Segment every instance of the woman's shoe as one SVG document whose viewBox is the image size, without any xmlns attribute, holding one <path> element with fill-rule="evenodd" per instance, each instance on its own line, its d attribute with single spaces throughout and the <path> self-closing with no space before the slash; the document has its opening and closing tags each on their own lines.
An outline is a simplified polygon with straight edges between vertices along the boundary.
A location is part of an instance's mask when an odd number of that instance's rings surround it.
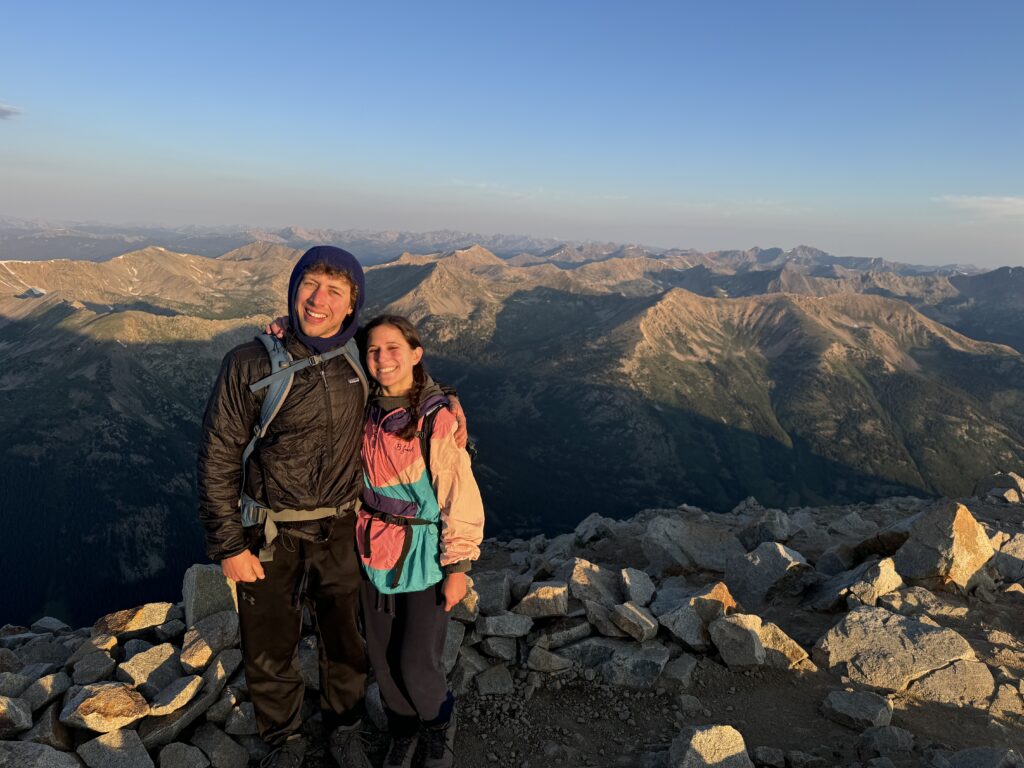
<svg viewBox="0 0 1024 768">
<path fill-rule="evenodd" d="M 456 730 L 456 714 L 453 709 L 450 719 L 446 725 L 437 727 L 429 727 L 424 729 L 424 738 L 426 745 L 426 757 L 423 768 L 451 768 L 454 764 L 454 746 Z"/>
<path fill-rule="evenodd" d="M 388 750 L 383 764 L 383 768 L 411 768 L 414 755 L 418 741 L 418 737 L 415 733 L 407 736 L 397 736 L 391 738 Z"/>
</svg>

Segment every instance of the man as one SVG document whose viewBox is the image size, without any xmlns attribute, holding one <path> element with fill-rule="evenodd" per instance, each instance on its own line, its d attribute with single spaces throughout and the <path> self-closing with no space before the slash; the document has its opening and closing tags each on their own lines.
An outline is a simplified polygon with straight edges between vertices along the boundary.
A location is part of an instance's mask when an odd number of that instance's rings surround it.
<svg viewBox="0 0 1024 768">
<path fill-rule="evenodd" d="M 225 357 L 206 410 L 198 454 L 199 515 L 206 530 L 208 554 L 237 585 L 244 670 L 261 737 L 275 749 L 266 764 L 275 768 L 298 768 L 304 761 L 305 742 L 300 729 L 304 682 L 293 660 L 301 636 L 302 604 L 308 599 L 318 636 L 320 664 L 320 703 L 334 758 L 342 768 L 369 768 L 359 735 L 367 665 L 357 623 L 360 568 L 354 545 L 355 507 L 361 491 L 360 443 L 367 382 L 358 360 L 348 351 L 296 372 L 285 402 L 242 469 L 242 456 L 259 420 L 263 392 L 254 394 L 248 386 L 272 373 L 267 351 L 258 340 L 235 347 Z M 310 248 L 295 265 L 289 284 L 289 329 L 283 342 L 295 361 L 344 347 L 357 331 L 358 313 L 365 299 L 362 267 L 349 252 L 328 245 Z M 243 527 L 239 495 L 249 510 L 271 510 L 270 517 L 289 516 L 292 521 L 266 527 Z"/>
</svg>

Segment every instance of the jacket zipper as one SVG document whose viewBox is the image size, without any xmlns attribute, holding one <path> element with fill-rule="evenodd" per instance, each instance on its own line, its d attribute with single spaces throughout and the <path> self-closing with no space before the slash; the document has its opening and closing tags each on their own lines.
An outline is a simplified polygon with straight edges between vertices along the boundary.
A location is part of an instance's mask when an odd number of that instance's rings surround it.
<svg viewBox="0 0 1024 768">
<path fill-rule="evenodd" d="M 320 376 L 324 387 L 325 409 L 327 420 L 327 438 L 324 455 L 329 456 L 333 455 L 334 448 L 333 429 L 333 416 L 330 397 L 330 392 L 324 366 L 320 366 Z M 318 479 L 319 497 L 323 499 L 325 490 L 322 486 L 323 472 L 323 462 L 321 462 L 321 473 Z"/>
</svg>

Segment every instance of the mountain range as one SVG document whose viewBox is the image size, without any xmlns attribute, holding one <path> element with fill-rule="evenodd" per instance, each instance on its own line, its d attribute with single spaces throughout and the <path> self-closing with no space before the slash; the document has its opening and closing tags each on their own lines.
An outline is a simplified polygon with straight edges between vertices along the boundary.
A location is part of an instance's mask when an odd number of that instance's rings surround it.
<svg viewBox="0 0 1024 768">
<path fill-rule="evenodd" d="M 489 532 L 516 535 L 567 530 L 592 511 L 614 516 L 685 499 L 710 509 L 727 510 L 749 494 L 776 507 L 845 502 L 904 493 L 961 495 L 992 469 L 1024 465 L 1023 269 L 977 270 L 844 261 L 814 249 L 657 253 L 637 246 L 569 245 L 501 258 L 480 245 L 401 257 L 367 269 L 367 317 L 379 311 L 405 313 L 421 324 L 432 374 L 460 389 L 480 451 L 474 464 L 489 514 Z M 9 621 L 79 610 L 83 616 L 176 590 L 177 575 L 203 552 L 195 516 L 194 447 L 202 411 L 222 355 L 283 310 L 288 272 L 300 252 L 280 243 L 257 242 L 210 257 L 151 246 L 100 262 L 77 260 L 0 262 L 0 422 L 5 436 L 0 484 L 6 540 L 0 575 L 12 595 Z"/>
</svg>

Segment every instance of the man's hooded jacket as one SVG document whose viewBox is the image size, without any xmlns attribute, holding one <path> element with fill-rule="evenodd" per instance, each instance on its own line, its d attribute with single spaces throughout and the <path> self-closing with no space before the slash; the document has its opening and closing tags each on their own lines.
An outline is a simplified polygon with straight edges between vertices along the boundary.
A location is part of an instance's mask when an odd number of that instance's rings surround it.
<svg viewBox="0 0 1024 768">
<path fill-rule="evenodd" d="M 358 362 L 344 354 L 297 372 L 286 401 L 249 459 L 245 474 L 246 494 L 272 510 L 338 507 L 355 500 L 361 494 L 362 478 L 359 455 L 367 383 Z M 255 340 L 236 347 L 226 355 L 206 409 L 199 446 L 197 470 L 200 518 L 207 532 L 207 553 L 215 562 L 240 553 L 250 547 L 241 524 L 238 504 L 242 479 L 241 456 L 257 425 L 264 392 L 253 394 L 248 386 L 271 372 L 270 360 L 262 344 Z M 293 269 L 289 285 L 290 328 L 284 343 L 295 360 L 345 344 L 358 329 L 358 314 L 364 300 L 364 279 L 361 267 L 349 252 L 329 246 L 321 246 L 308 250 Z M 296 321 L 295 293 L 302 274 L 308 266 L 323 262 L 350 274 L 358 292 L 357 306 L 337 335 L 326 339 L 303 337 Z"/>
</svg>

